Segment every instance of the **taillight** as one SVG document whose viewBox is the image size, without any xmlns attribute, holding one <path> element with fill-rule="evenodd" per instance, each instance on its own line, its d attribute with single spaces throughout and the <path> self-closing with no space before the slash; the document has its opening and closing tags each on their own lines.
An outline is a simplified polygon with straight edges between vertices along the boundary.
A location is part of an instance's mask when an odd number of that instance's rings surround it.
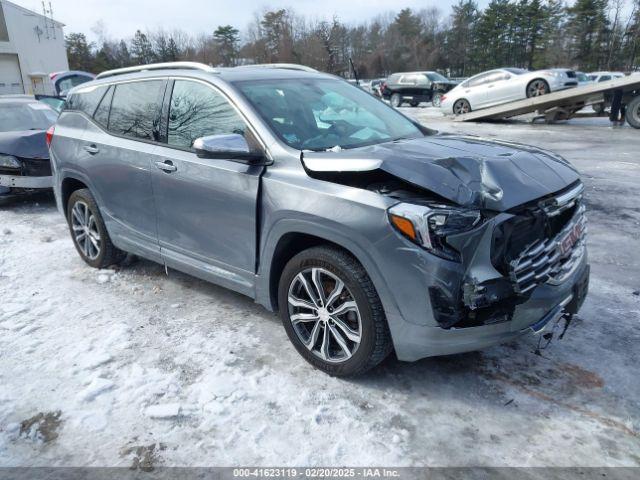
<svg viewBox="0 0 640 480">
<path fill-rule="evenodd" d="M 441 95 L 441 102 L 445 101 L 447 97 L 443 95 L 442 97 Z"/>
<path fill-rule="evenodd" d="M 55 127 L 53 124 L 46 132 L 46 137 L 45 135 L 47 147 L 50 147 L 53 138 Z"/>
</svg>

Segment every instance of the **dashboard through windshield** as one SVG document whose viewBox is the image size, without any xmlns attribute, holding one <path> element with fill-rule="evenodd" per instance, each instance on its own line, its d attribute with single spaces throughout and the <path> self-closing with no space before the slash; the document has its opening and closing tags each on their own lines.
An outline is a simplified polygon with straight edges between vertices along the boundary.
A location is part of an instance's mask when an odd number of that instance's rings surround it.
<svg viewBox="0 0 640 480">
<path fill-rule="evenodd" d="M 346 149 L 386 142 L 404 138 L 414 138 L 423 136 L 422 132 L 408 119 L 373 96 L 341 80 L 300 78 L 302 79 L 287 79 L 246 81 L 234 82 L 237 87 L 254 107 L 276 135 L 288 145 L 296 149 L 320 151 L 337 148 Z"/>
</svg>

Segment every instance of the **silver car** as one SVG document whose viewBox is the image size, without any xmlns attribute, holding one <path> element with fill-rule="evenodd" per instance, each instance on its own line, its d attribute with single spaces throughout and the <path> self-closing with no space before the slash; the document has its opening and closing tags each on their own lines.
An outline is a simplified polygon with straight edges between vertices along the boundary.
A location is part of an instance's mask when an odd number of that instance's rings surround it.
<svg viewBox="0 0 640 480">
<path fill-rule="evenodd" d="M 516 68 L 504 68 L 481 73 L 466 80 L 442 97 L 440 106 L 443 113 L 459 115 L 472 111 L 518 100 L 535 97 L 556 91 L 577 86 L 578 80 L 575 71 L 567 69 L 555 69 L 532 71 Z"/>
<path fill-rule="evenodd" d="M 71 92 L 50 143 L 56 198 L 81 259 L 97 269 L 122 261 L 126 251 L 246 294 L 268 309 L 278 311 L 291 342 L 307 361 L 331 375 L 354 375 L 372 368 L 394 350 L 399 360 L 412 361 L 423 357 L 475 350 L 532 333 L 542 334 L 562 318 L 577 312 L 586 294 L 589 274 L 585 244 L 583 186 L 575 169 L 559 156 L 536 148 L 437 133 L 420 125 L 360 89 L 330 75 L 288 68 L 216 68 L 181 62 L 106 72 Z"/>
</svg>

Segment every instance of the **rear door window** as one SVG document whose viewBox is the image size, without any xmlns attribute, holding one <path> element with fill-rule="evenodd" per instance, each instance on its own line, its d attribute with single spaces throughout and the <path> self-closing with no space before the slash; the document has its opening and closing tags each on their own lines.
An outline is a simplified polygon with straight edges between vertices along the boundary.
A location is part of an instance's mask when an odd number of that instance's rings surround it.
<svg viewBox="0 0 640 480">
<path fill-rule="evenodd" d="M 165 80 L 149 80 L 128 83 L 116 84 L 113 96 L 108 122 L 108 129 L 115 134 L 142 140 L 159 141 L 160 135 L 159 124 L 161 103 L 165 85 Z"/>
<path fill-rule="evenodd" d="M 168 144 L 174 146 L 190 150 L 195 139 L 206 136 L 234 133 L 244 135 L 246 128 L 245 123 L 230 103 L 219 93 L 207 85 L 197 82 L 185 80 L 175 80 L 169 110 L 168 133 Z"/>
</svg>

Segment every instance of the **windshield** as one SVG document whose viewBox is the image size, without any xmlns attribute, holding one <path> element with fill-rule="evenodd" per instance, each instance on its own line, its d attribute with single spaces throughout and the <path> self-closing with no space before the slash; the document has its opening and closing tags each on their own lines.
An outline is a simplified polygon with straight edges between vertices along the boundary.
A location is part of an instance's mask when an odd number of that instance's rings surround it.
<svg viewBox="0 0 640 480">
<path fill-rule="evenodd" d="M 236 82 L 237 86 L 274 132 L 288 145 L 299 150 L 311 150 L 320 151 L 335 148 L 352 148 L 386 142 L 403 138 L 411 138 L 423 136 L 421 132 L 411 121 L 371 95 L 341 80 L 323 79 L 280 79 Z"/>
<path fill-rule="evenodd" d="M 22 103 L 0 103 L 0 132 L 36 130 L 46 130 L 56 121 L 58 114 L 48 106 L 39 102 L 28 103 L 24 102 Z"/>
<path fill-rule="evenodd" d="M 448 82 L 449 80 L 445 77 L 442 75 L 436 72 L 429 72 L 431 73 L 427 73 L 427 77 L 433 82 Z"/>
</svg>

